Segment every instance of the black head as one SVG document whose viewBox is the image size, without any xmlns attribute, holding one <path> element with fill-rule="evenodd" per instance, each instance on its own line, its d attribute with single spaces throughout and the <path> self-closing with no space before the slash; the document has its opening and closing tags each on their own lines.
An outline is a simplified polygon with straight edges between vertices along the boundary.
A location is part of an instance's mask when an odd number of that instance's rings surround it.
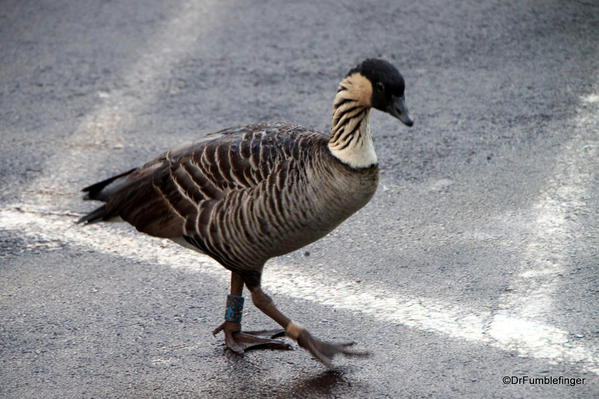
<svg viewBox="0 0 599 399">
<path fill-rule="evenodd" d="M 348 76 L 358 73 L 367 78 L 372 85 L 371 106 L 377 109 L 390 114 L 400 120 L 408 126 L 413 126 L 413 121 L 409 116 L 407 108 L 405 104 L 405 84 L 404 79 L 400 72 L 391 64 L 385 60 L 377 59 L 367 59 L 348 72 Z"/>
</svg>

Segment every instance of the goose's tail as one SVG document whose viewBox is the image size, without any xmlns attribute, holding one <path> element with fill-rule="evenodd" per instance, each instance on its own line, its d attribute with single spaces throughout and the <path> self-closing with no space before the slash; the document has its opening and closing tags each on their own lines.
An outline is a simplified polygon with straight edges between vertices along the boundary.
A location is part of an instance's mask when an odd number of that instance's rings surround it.
<svg viewBox="0 0 599 399">
<path fill-rule="evenodd" d="M 127 179 L 123 179 L 136 169 L 132 169 L 128 171 L 91 185 L 82 189 L 82 192 L 86 193 L 83 199 L 86 200 L 96 200 L 104 202 L 108 201 L 111 195 L 118 191 L 123 185 Z M 85 224 L 106 220 L 112 217 L 105 205 L 102 206 L 80 218 L 77 222 Z"/>
<path fill-rule="evenodd" d="M 103 204 L 102 206 L 87 214 L 79 219 L 78 219 L 76 223 L 81 224 L 89 224 L 101 221 L 106 219 L 107 214 L 107 210 L 105 206 Z"/>
</svg>

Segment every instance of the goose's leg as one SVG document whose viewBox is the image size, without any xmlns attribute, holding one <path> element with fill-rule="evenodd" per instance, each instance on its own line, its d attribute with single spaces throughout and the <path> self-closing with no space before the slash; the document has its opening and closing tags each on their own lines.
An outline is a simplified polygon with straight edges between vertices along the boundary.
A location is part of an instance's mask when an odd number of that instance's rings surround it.
<svg viewBox="0 0 599 399">
<path fill-rule="evenodd" d="M 243 308 L 243 297 L 242 297 L 244 282 L 238 274 L 232 272 L 231 283 L 231 293 L 228 297 L 227 304 L 227 310 L 224 322 L 217 328 L 213 332 L 214 336 L 222 330 L 225 335 L 225 346 L 237 354 L 242 354 L 246 351 L 252 349 L 273 349 L 292 350 L 291 344 L 273 338 L 284 335 L 285 331 L 279 329 L 273 330 L 255 331 L 241 332 L 241 312 Z"/>
<path fill-rule="evenodd" d="M 347 356 L 355 356 L 364 357 L 369 356 L 369 352 L 354 351 L 348 348 L 355 344 L 353 342 L 345 343 L 331 343 L 325 342 L 313 337 L 309 332 L 298 324 L 292 321 L 277 309 L 273 301 L 259 286 L 249 287 L 252 295 L 253 303 L 264 313 L 279 324 L 284 328 L 288 336 L 296 340 L 300 346 L 307 350 L 320 361 L 328 367 L 332 367 L 332 360 L 335 355 L 340 354 Z"/>
</svg>

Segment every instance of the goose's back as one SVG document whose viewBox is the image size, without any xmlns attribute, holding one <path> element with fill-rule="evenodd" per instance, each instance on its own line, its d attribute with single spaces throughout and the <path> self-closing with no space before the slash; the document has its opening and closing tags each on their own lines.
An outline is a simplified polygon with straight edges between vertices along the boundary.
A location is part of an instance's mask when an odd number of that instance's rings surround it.
<svg viewBox="0 0 599 399">
<path fill-rule="evenodd" d="M 207 136 L 195 144 L 168 152 L 110 184 L 98 197 L 106 202 L 106 218 L 120 216 L 139 230 L 148 234 L 190 244 L 195 248 L 213 257 L 229 269 L 239 271 L 260 269 L 267 259 L 295 250 L 323 236 L 368 202 L 377 187 L 378 167 L 355 170 L 339 162 L 327 149 L 327 138 L 320 133 L 295 125 L 284 123 L 269 123 L 224 130 Z"/>
</svg>

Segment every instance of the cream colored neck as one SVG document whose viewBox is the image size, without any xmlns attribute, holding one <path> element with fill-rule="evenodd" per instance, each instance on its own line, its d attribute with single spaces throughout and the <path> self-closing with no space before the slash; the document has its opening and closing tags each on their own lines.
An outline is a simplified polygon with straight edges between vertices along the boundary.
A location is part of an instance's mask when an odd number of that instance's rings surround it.
<svg viewBox="0 0 599 399">
<path fill-rule="evenodd" d="M 377 163 L 377 159 L 368 123 L 369 117 L 370 107 L 362 104 L 361 100 L 352 98 L 351 94 L 351 90 L 343 90 L 345 81 L 340 84 L 340 90 L 335 98 L 331 132 L 328 147 L 332 154 L 341 161 L 354 168 L 363 168 L 371 166 Z"/>
</svg>

